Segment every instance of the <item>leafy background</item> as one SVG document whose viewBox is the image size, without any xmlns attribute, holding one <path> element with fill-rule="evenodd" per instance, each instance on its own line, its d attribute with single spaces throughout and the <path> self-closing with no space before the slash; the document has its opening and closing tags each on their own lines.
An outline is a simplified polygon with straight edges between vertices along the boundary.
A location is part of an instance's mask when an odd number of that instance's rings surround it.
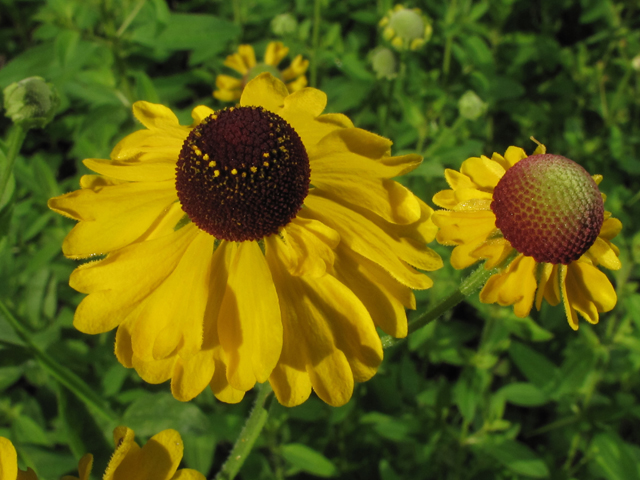
<svg viewBox="0 0 640 480">
<path fill-rule="evenodd" d="M 68 278 L 76 263 L 61 256 L 61 242 L 73 223 L 47 210 L 46 199 L 77 188 L 84 158 L 107 158 L 118 139 L 139 128 L 131 114 L 131 104 L 138 99 L 169 104 L 187 124 L 191 107 L 203 103 L 219 109 L 222 105 L 211 96 L 217 73 L 231 73 L 222 62 L 241 42 L 254 45 L 260 58 L 269 40 L 279 40 L 312 61 L 311 81 L 329 95 L 328 111 L 347 113 L 358 126 L 390 137 L 397 153 L 420 152 L 426 160 L 405 182 L 425 200 L 444 187 L 443 168 L 458 168 L 465 158 L 517 146 L 533 151 L 532 134 L 553 152 L 572 158 L 592 173 L 602 174 L 607 209 L 623 221 L 624 230 L 617 240 L 624 268 L 611 274 L 620 302 L 596 327 L 583 322 L 577 334 L 569 329 L 561 307 L 545 307 L 524 320 L 516 318 L 510 309 L 470 300 L 389 351 L 376 378 L 356 388 L 353 399 L 342 408 L 330 408 L 315 398 L 289 410 L 273 402 L 267 426 L 239 476 L 248 479 L 335 477 L 392 480 L 406 478 L 453 479 L 640 479 L 640 376 L 640 296 L 637 292 L 640 239 L 637 226 L 640 192 L 640 5 L 634 0 L 487 0 L 417 1 L 406 6 L 421 8 L 433 21 L 433 37 L 422 50 L 397 55 L 399 74 L 393 81 L 375 76 L 370 59 L 372 49 L 384 44 L 377 23 L 393 4 L 360 0 L 217 0 L 0 0 L 0 87 L 37 74 L 54 83 L 63 99 L 56 118 L 45 130 L 31 130 L 15 167 L 14 206 L 0 204 L 0 299 L 23 324 L 27 335 L 18 336 L 0 312 L 0 435 L 10 438 L 19 450 L 21 467 L 33 466 L 42 479 L 56 479 L 75 470 L 79 456 L 90 450 L 96 458 L 94 477 L 98 479 L 113 449 L 109 433 L 115 424 L 127 424 L 142 442 L 164 428 L 176 428 L 186 444 L 184 464 L 211 477 L 220 468 L 247 415 L 253 393 L 237 406 L 218 403 L 208 390 L 189 404 L 172 399 L 167 385 L 150 386 L 116 362 L 113 352 L 114 332 L 89 337 L 72 329 L 73 310 L 83 296 L 68 288 Z M 456 287 L 462 274 L 448 267 L 433 274 L 435 288 L 417 294 L 421 311 Z M 46 361 L 52 360 L 87 384 L 64 383 Z M 6 140 L 11 122 L 2 117 L 0 127 Z M 284 32 L 276 23 L 293 20 L 293 28 Z M 449 249 L 433 246 L 447 259 Z"/>
</svg>

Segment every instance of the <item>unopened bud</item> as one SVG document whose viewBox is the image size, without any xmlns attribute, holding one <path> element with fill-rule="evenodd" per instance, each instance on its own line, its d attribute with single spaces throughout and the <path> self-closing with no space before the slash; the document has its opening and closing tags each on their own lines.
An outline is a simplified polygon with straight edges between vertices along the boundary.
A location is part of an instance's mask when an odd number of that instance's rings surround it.
<svg viewBox="0 0 640 480">
<path fill-rule="evenodd" d="M 26 129 L 35 128 L 42 128 L 51 121 L 59 104 L 59 98 L 56 89 L 52 84 L 47 82 L 42 78 L 37 76 L 27 78 L 12 84 L 4 89 L 4 101 L 5 115 L 10 118 L 16 124 L 21 126 Z"/>
<path fill-rule="evenodd" d="M 484 114 L 487 108 L 487 104 L 481 100 L 481 99 L 474 91 L 468 90 L 460 97 L 458 104 L 459 112 L 462 117 L 471 120 L 475 120 Z"/>
</svg>

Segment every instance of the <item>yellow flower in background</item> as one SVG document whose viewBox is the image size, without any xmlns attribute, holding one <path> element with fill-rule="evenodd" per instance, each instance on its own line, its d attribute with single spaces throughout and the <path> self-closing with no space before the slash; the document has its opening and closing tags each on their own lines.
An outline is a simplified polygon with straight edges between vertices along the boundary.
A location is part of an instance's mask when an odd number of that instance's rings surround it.
<svg viewBox="0 0 640 480">
<path fill-rule="evenodd" d="M 18 464 L 17 453 L 11 441 L 4 437 L 0 437 L 0 480 L 38 480 L 38 478 L 34 471 L 29 467 L 26 472 L 19 469 Z"/>
<path fill-rule="evenodd" d="M 408 334 L 405 308 L 416 308 L 412 289 L 428 289 L 433 282 L 416 268 L 431 271 L 443 266 L 440 257 L 426 246 L 437 230 L 431 219 L 432 209 L 393 179 L 414 169 L 422 162 L 418 155 L 390 156 L 391 141 L 355 127 L 344 114 L 323 114 L 327 95 L 309 87 L 290 94 L 283 83 L 266 73 L 248 83 L 238 106 L 215 112 L 204 106 L 194 108 L 192 126 L 181 126 L 173 113 L 164 106 L 138 101 L 133 112 L 146 128 L 123 139 L 112 152 L 111 160 L 87 159 L 84 164 L 99 174 L 81 177 L 82 189 L 50 200 L 51 209 L 79 221 L 62 244 L 66 256 L 78 259 L 107 254 L 105 258 L 83 264 L 72 273 L 70 285 L 88 295 L 75 311 L 74 326 L 84 333 L 102 333 L 117 327 L 115 352 L 122 365 L 134 368 L 150 384 L 170 380 L 173 395 L 184 402 L 195 397 L 208 385 L 221 401 L 237 402 L 258 382 L 270 381 L 280 402 L 288 407 L 305 402 L 313 388 L 321 399 L 332 405 L 343 405 L 351 397 L 355 381 L 366 381 L 374 375 L 383 357 L 377 327 L 398 338 Z"/>
<path fill-rule="evenodd" d="M 480 294 L 481 302 L 514 305 L 514 313 L 521 318 L 528 315 L 534 303 L 539 311 L 543 297 L 553 306 L 563 302 L 569 324 L 574 330 L 578 328 L 578 313 L 591 323 L 598 323 L 600 312 L 610 311 L 616 304 L 617 296 L 607 276 L 598 269 L 598 265 L 615 270 L 621 267 L 618 249 L 610 242 L 621 230 L 622 224 L 604 211 L 603 198 L 597 187 L 603 177 L 591 177 L 581 166 L 563 156 L 547 154 L 544 146 L 540 145 L 529 158 L 522 149 L 510 146 L 504 156 L 494 153 L 492 157 L 472 157 L 463 162 L 460 172 L 447 169 L 444 176 L 452 189 L 439 192 L 433 198 L 434 203 L 446 209 L 434 212 L 433 220 L 440 229 L 436 238 L 441 244 L 455 245 L 450 262 L 457 269 L 466 268 L 480 259 L 486 259 L 485 269 L 493 269 L 515 254 L 513 261 L 502 271 L 489 279 Z"/>
<path fill-rule="evenodd" d="M 192 469 L 177 469 L 183 456 L 184 445 L 178 432 L 170 429 L 162 431 L 154 436 L 141 448 L 134 442 L 134 431 L 126 427 L 120 426 L 114 430 L 113 435 L 116 448 L 103 476 L 103 480 L 206 480 L 202 474 Z M 26 473 L 17 468 L 17 456 L 15 448 L 8 439 L 0 437 L 0 480 L 38 480 L 36 475 L 30 468 Z M 61 480 L 89 480 L 93 463 L 93 458 L 92 454 L 85 454 L 78 463 L 78 477 L 72 476 L 64 476 Z"/>
<path fill-rule="evenodd" d="M 231 102 L 240 99 L 243 90 L 248 82 L 262 73 L 267 72 L 285 83 L 289 92 L 293 93 L 307 86 L 307 79 L 305 75 L 310 62 L 300 55 L 296 56 L 288 67 L 279 71 L 278 66 L 290 50 L 281 42 L 270 42 L 267 46 L 262 64 L 257 62 L 252 45 L 240 45 L 237 52 L 228 56 L 225 60 L 224 65 L 243 75 L 241 79 L 232 76 L 221 74 L 217 76 L 216 81 L 217 90 L 212 93 L 215 98 L 222 101 Z"/>
<path fill-rule="evenodd" d="M 398 50 L 417 50 L 430 40 L 433 30 L 429 18 L 421 12 L 419 8 L 408 9 L 399 3 L 380 20 L 379 25 L 383 30 L 382 34 L 385 40 L 389 41 L 394 48 Z"/>
</svg>

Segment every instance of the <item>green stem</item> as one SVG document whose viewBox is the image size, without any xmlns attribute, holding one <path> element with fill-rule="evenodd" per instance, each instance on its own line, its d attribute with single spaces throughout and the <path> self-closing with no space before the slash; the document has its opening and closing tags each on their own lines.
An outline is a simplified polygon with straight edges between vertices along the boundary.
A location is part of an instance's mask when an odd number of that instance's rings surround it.
<svg viewBox="0 0 640 480">
<path fill-rule="evenodd" d="M 423 327 L 435 320 L 444 313 L 458 304 L 467 297 L 477 292 L 486 282 L 491 276 L 498 272 L 498 269 L 486 270 L 482 264 L 477 269 L 464 279 L 457 290 L 437 304 L 431 309 L 409 322 L 408 329 L 408 335 Z M 397 339 L 385 334 L 381 339 L 383 348 L 385 349 L 395 345 L 406 339 Z"/>
<path fill-rule="evenodd" d="M 252 410 L 236 442 L 220 472 L 216 475 L 215 480 L 232 480 L 237 474 L 244 463 L 267 420 L 268 415 L 268 411 L 265 407 L 265 402 L 273 390 L 268 381 L 260 385 L 256 399 Z"/>
<path fill-rule="evenodd" d="M 1 300 L 0 303 L 0 312 L 8 322 L 33 355 L 40 363 L 58 382 L 66 387 L 78 397 L 82 401 L 95 409 L 96 413 L 100 414 L 104 419 L 110 422 L 115 422 L 117 419 L 117 415 L 111 411 L 102 398 L 81 379 L 69 370 L 58 363 L 51 357 L 34 344 L 30 337 L 30 332 L 26 330 L 19 320 L 15 318 Z"/>
<path fill-rule="evenodd" d="M 7 163 L 5 169 L 0 178 L 0 205 L 4 196 L 7 185 L 12 173 L 15 161 L 26 137 L 27 129 L 25 129 L 19 125 L 14 125 L 13 129 L 12 129 L 8 140 Z"/>
<path fill-rule="evenodd" d="M 312 49 L 313 49 L 311 66 L 310 77 L 310 87 L 317 87 L 317 76 L 318 54 L 319 38 L 321 18 L 321 4 L 322 0 L 314 0 L 314 18 L 312 38 Z"/>
</svg>

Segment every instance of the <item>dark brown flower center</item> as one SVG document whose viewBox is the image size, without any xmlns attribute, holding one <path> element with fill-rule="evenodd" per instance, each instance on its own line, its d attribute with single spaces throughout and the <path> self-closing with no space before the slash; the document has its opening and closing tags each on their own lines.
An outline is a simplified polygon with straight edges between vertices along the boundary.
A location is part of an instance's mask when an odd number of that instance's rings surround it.
<svg viewBox="0 0 640 480">
<path fill-rule="evenodd" d="M 558 155 L 544 154 L 529 156 L 517 163 L 506 172 L 494 190 L 491 208 L 496 216 L 496 225 L 505 237 L 518 252 L 534 258 L 538 262 L 557 264 L 568 264 L 580 258 L 596 241 L 604 220 L 604 209 L 602 197 L 594 180 L 581 166 L 569 159 Z"/>
<path fill-rule="evenodd" d="M 204 119 L 189 135 L 184 143 L 178 159 L 176 171 L 176 187 L 183 210 L 198 227 L 219 239 L 238 242 L 258 240 L 275 233 L 294 218 L 301 207 L 309 189 L 310 171 L 308 155 L 300 138 L 293 128 L 281 117 L 260 107 L 231 107 L 217 112 Z"/>
</svg>

